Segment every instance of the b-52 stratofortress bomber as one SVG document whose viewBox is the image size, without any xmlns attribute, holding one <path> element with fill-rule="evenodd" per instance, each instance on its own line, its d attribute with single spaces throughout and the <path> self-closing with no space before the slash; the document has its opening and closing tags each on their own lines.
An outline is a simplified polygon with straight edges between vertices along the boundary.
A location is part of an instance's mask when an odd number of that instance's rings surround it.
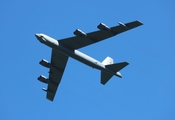
<svg viewBox="0 0 175 120">
<path fill-rule="evenodd" d="M 120 22 L 118 26 L 110 27 L 109 27 L 103 23 L 100 23 L 97 27 L 99 30 L 93 32 L 87 33 L 85 33 L 79 29 L 75 29 L 74 34 L 75 36 L 58 40 L 55 39 L 44 34 L 35 34 L 36 38 L 42 43 L 52 48 L 51 62 L 46 61 L 48 60 L 43 59 L 39 62 L 41 65 L 45 67 L 50 69 L 49 72 L 49 76 L 47 79 L 46 77 L 42 75 L 38 77 L 38 80 L 44 83 L 48 84 L 48 85 L 47 89 L 43 88 L 43 90 L 47 92 L 46 98 L 51 101 L 53 101 L 59 84 L 60 84 L 61 79 L 69 57 L 71 57 L 93 68 L 95 68 L 101 71 L 101 84 L 105 85 L 113 75 L 117 76 L 121 78 L 122 76 L 120 72 L 119 71 L 130 63 L 126 62 L 114 63 L 113 59 L 111 57 L 107 57 L 103 62 L 101 62 L 77 50 L 78 49 L 101 41 L 105 39 L 109 38 L 118 34 L 142 25 L 143 24 L 139 21 L 134 21 L 124 24 Z"/>
</svg>

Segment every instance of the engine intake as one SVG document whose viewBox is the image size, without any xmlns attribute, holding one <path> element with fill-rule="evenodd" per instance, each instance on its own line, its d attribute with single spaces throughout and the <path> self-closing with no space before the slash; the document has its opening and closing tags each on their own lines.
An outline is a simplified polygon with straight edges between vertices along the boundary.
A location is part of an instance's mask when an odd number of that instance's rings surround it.
<svg viewBox="0 0 175 120">
<path fill-rule="evenodd" d="M 38 63 L 41 65 L 47 68 L 51 68 L 52 64 L 51 66 L 51 62 L 50 64 L 47 60 L 43 59 Z"/>
<path fill-rule="evenodd" d="M 40 75 L 38 78 L 39 81 L 47 84 L 50 83 L 50 80 L 45 77 L 46 76 Z"/>
<path fill-rule="evenodd" d="M 81 37 L 86 37 L 88 35 L 79 29 L 77 29 L 74 31 L 74 35 Z"/>
<path fill-rule="evenodd" d="M 100 23 L 97 27 L 98 29 L 106 31 L 110 31 L 111 30 L 110 27 L 109 27 L 103 23 Z"/>
</svg>

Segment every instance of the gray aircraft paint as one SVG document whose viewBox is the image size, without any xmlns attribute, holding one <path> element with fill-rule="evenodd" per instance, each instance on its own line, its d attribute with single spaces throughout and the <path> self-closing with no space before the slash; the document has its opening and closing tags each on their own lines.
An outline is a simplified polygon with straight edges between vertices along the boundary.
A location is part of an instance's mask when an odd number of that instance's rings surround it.
<svg viewBox="0 0 175 120">
<path fill-rule="evenodd" d="M 113 59 L 109 57 L 107 57 L 101 62 L 77 50 L 77 49 L 96 43 L 121 33 L 132 29 L 141 25 L 143 25 L 140 21 L 136 20 L 136 21 L 129 22 L 124 24 L 120 22 L 119 21 L 119 25 L 111 27 L 109 27 L 103 23 L 100 23 L 97 27 L 99 30 L 86 33 L 77 28 L 74 32 L 75 36 L 58 40 L 56 40 L 44 34 L 35 34 L 35 35 L 40 42 L 52 48 L 51 57 L 51 59 L 49 63 L 47 60 L 43 59 L 39 62 L 39 64 L 47 68 L 49 68 L 49 74 L 48 78 L 42 75 L 39 76 L 38 79 L 40 81 L 47 84 L 47 89 L 45 88 L 41 89 L 43 90 L 47 93 L 46 98 L 51 101 L 53 101 L 58 87 L 60 83 L 69 57 L 71 57 L 89 66 L 100 70 L 101 72 L 101 84 L 105 85 L 110 79 L 113 75 L 117 76 L 121 78 L 122 76 L 119 71 L 128 65 L 130 63 L 126 62 L 114 63 Z"/>
<path fill-rule="evenodd" d="M 56 40 L 55 39 L 48 36 L 44 34 L 35 34 L 35 35 L 41 43 L 42 43 L 52 48 L 57 50 L 63 54 L 64 54 L 73 58 L 91 67 L 104 71 L 113 75 L 115 75 L 121 77 L 120 73 L 118 72 L 116 73 L 106 68 L 105 65 L 102 64 L 102 63 L 95 59 L 77 50 L 72 50 L 65 46 L 61 44 Z"/>
</svg>

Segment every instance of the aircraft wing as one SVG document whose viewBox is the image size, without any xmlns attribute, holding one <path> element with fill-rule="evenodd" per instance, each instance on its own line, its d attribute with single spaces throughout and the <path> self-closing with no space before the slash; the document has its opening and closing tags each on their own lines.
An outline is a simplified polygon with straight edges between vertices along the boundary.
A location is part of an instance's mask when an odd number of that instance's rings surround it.
<svg viewBox="0 0 175 120">
<path fill-rule="evenodd" d="M 116 35 L 118 34 L 134 28 L 139 26 L 143 24 L 139 21 L 132 21 L 134 22 L 130 22 L 125 24 L 119 22 L 119 24 L 120 25 L 116 26 L 110 28 L 102 23 L 98 27 L 100 30 L 92 32 L 85 34 L 84 32 L 80 31 L 79 32 L 80 36 L 76 36 L 59 40 L 60 43 L 72 49 L 78 49 L 89 45 L 103 40 Z M 82 32 L 82 37 L 81 35 Z M 75 35 L 75 32 L 74 33 Z"/>
<path fill-rule="evenodd" d="M 68 58 L 69 57 L 53 49 L 52 50 L 51 63 L 52 67 L 50 69 L 49 74 L 49 78 L 50 82 L 48 83 L 48 87 L 46 92 L 47 92 L 46 98 L 52 101 L 53 101 L 55 95 L 59 84 L 61 80 L 63 73 L 64 73 L 64 69 L 65 69 Z"/>
</svg>

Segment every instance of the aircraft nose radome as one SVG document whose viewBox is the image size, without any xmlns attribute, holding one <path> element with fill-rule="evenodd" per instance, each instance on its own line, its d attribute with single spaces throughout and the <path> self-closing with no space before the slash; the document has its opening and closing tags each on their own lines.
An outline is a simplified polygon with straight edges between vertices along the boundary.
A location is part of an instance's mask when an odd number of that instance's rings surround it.
<svg viewBox="0 0 175 120">
<path fill-rule="evenodd" d="M 35 35 L 38 39 L 39 35 L 39 34 L 35 34 Z"/>
</svg>

